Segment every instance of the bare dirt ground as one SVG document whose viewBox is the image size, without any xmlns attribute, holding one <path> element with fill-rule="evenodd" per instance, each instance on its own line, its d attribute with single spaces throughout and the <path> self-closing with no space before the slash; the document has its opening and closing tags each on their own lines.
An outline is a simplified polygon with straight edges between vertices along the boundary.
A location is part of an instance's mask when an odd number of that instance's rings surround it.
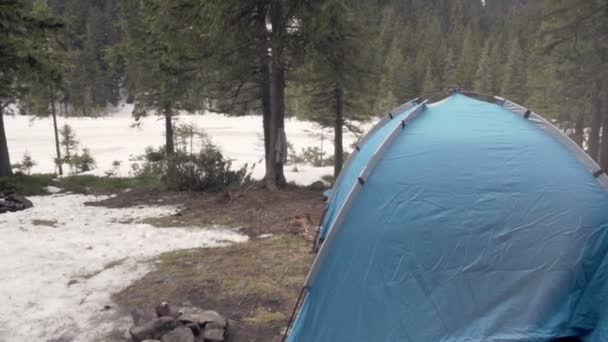
<svg viewBox="0 0 608 342">
<path fill-rule="evenodd" d="M 318 224 L 324 207 L 323 198 L 320 192 L 294 187 L 282 191 L 272 192 L 265 189 L 256 189 L 245 191 L 233 191 L 221 193 L 195 193 L 173 192 L 138 191 L 127 192 L 100 202 L 96 202 L 95 205 L 116 208 L 144 205 L 177 205 L 183 209 L 176 215 L 145 221 L 159 227 L 188 227 L 192 226 L 207 227 L 213 225 L 237 227 L 242 227 L 242 231 L 251 237 L 255 237 L 264 234 L 283 234 L 288 233 L 302 235 L 307 239 L 312 240 L 311 235 Z"/>
<path fill-rule="evenodd" d="M 230 320 L 229 341 L 237 342 L 270 341 L 280 341 L 298 295 L 314 256 L 311 252 L 312 240 L 324 206 L 321 193 L 303 189 L 293 188 L 278 192 L 271 192 L 261 189 L 215 194 L 167 193 L 131 191 L 97 204 L 109 207 L 124 207 L 142 205 L 179 205 L 182 209 L 177 215 L 153 219 L 148 222 L 161 227 L 176 226 L 199 227 L 204 228 L 214 224 L 242 228 L 242 232 L 252 237 L 249 242 L 222 248 L 205 248 L 179 251 L 163 254 L 158 258 L 156 269 L 121 292 L 114 295 L 114 301 L 126 312 L 140 306 L 150 310 L 157 302 L 166 301 L 177 306 L 182 303 L 189 302 L 200 307 L 217 311 Z M 122 332 L 116 332 L 109 340 L 120 341 Z"/>
</svg>

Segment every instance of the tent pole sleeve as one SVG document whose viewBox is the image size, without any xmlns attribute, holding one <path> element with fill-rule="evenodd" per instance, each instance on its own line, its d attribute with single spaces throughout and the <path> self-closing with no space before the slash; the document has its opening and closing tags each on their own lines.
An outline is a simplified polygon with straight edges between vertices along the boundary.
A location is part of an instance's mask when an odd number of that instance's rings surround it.
<svg viewBox="0 0 608 342">
<path fill-rule="evenodd" d="M 336 234 L 344 220 L 347 213 L 361 189 L 364 185 L 360 182 L 356 182 L 351 189 L 345 201 L 340 208 L 337 213 L 336 219 L 328 231 L 328 234 L 315 258 L 313 265 L 307 276 L 305 283 L 305 287 L 309 288 L 318 274 L 319 268 L 322 261 L 326 255 Z M 362 172 L 359 178 L 365 181 L 379 162 L 388 148 L 390 147 L 392 143 L 399 135 L 405 126 L 414 119 L 421 113 L 425 111 L 427 100 L 424 100 L 421 104 L 417 105 L 403 121 L 404 125 L 397 125 L 393 131 L 389 134 L 378 148 L 371 159 L 368 164 Z"/>
<path fill-rule="evenodd" d="M 303 286 L 301 290 L 297 300 L 295 304 L 288 323 L 283 336 L 282 341 L 285 342 L 289 334 L 289 332 L 296 316 L 298 309 L 300 305 L 303 301 L 302 300 L 307 292 L 307 287 Z"/>
<path fill-rule="evenodd" d="M 520 116 L 524 117 L 528 116 L 528 121 L 532 123 L 555 139 L 570 151 L 576 158 L 589 172 L 595 176 L 597 174 L 596 179 L 606 192 L 608 189 L 608 177 L 605 173 L 600 172 L 601 168 L 583 149 L 559 129 L 557 127 L 541 116 L 520 105 L 509 100 L 504 99 L 503 107 L 513 113 Z"/>
<path fill-rule="evenodd" d="M 360 147 L 364 145 L 371 136 L 388 122 L 392 120 L 394 116 L 412 108 L 417 105 L 416 104 L 419 98 L 415 98 L 393 109 L 387 114 L 375 125 L 372 128 L 363 138 L 362 140 L 357 143 L 357 146 Z M 351 154 L 343 167 L 343 170 L 347 169 L 352 161 L 359 151 L 357 148 Z M 342 178 L 343 172 L 340 172 L 337 178 L 334 182 L 334 187 L 340 184 Z M 332 200 L 333 194 L 328 200 L 328 202 Z"/>
<path fill-rule="evenodd" d="M 602 172 L 600 166 L 577 144 L 558 128 L 540 115 L 533 112 L 527 108 L 520 105 L 507 99 L 495 96 L 474 92 L 457 90 L 457 93 L 484 101 L 501 105 L 507 110 L 528 120 L 547 133 L 567 148 L 588 171 L 592 173 L 604 190 L 608 191 L 608 176 L 606 172 Z"/>
</svg>

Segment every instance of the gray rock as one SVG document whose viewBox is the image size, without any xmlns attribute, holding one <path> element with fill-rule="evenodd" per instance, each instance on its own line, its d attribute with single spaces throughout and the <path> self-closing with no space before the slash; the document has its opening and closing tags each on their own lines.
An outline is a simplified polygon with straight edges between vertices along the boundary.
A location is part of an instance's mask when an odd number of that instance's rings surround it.
<svg viewBox="0 0 608 342">
<path fill-rule="evenodd" d="M 131 311 L 131 315 L 135 326 L 139 326 L 151 321 L 155 319 L 156 318 L 152 313 L 144 311 L 144 310 L 140 308 L 136 308 Z"/>
<path fill-rule="evenodd" d="M 195 342 L 195 337 L 191 329 L 184 326 L 180 326 L 175 329 L 164 335 L 161 339 L 162 342 Z"/>
<path fill-rule="evenodd" d="M 24 197 L 10 192 L 11 193 L 1 194 L 0 192 L 0 213 L 21 211 L 33 207 L 33 203 Z"/>
<path fill-rule="evenodd" d="M 190 328 L 193 333 L 195 336 L 199 336 L 201 333 L 201 328 L 199 324 L 197 323 L 189 323 L 185 325 L 187 326 L 186 327 Z"/>
<path fill-rule="evenodd" d="M 322 181 L 315 181 L 308 186 L 309 189 L 313 191 L 321 191 L 325 190 L 326 186 L 325 185 Z"/>
<path fill-rule="evenodd" d="M 159 317 L 168 316 L 176 318 L 179 316 L 178 312 L 173 309 L 170 305 L 170 304 L 166 302 L 161 302 L 163 303 L 156 305 L 155 310 L 158 318 Z"/>
<path fill-rule="evenodd" d="M 130 329 L 130 333 L 132 337 L 135 342 L 139 342 L 143 341 L 147 339 L 160 339 L 164 335 L 174 329 L 178 326 L 178 322 L 175 318 L 171 317 L 161 317 L 156 319 L 139 326 L 136 326 Z"/>
<path fill-rule="evenodd" d="M 205 342 L 220 342 L 225 340 L 226 331 L 225 327 L 219 325 L 215 323 L 211 322 L 206 325 L 205 329 L 203 334 Z"/>
<path fill-rule="evenodd" d="M 227 328 L 228 324 L 227 320 L 216 312 L 209 310 L 203 310 L 198 308 L 190 307 L 185 307 L 178 312 L 180 313 L 179 320 L 185 324 L 190 323 L 198 323 L 201 327 L 205 327 L 209 323 L 214 323 L 223 328 Z"/>
</svg>

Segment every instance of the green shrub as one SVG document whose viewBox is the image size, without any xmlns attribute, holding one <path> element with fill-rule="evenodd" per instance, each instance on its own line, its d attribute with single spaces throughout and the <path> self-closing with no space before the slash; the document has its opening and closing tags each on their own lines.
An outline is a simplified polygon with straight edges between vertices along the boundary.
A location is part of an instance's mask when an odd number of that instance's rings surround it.
<svg viewBox="0 0 608 342">
<path fill-rule="evenodd" d="M 161 180 L 171 189 L 183 191 L 221 191 L 228 188 L 238 187 L 252 180 L 247 164 L 236 171 L 232 169 L 232 162 L 223 156 L 222 152 L 214 145 L 208 142 L 198 154 L 191 155 L 177 150 L 169 163 L 163 148 L 157 149 L 148 148 L 143 158 L 143 162 L 141 166 L 134 167 L 134 171 L 137 177 L 149 177 Z"/>
<path fill-rule="evenodd" d="M 53 185 L 55 175 L 51 174 L 44 174 L 26 175 L 23 174 L 6 177 L 0 177 L 0 193 L 3 193 L 13 191 L 21 195 L 26 196 L 44 195 L 48 193 L 45 188 L 50 185 Z"/>
<path fill-rule="evenodd" d="M 30 155 L 26 152 L 23 156 L 22 160 L 17 164 L 12 165 L 12 169 L 17 169 L 20 173 L 24 174 L 29 175 L 31 174 L 31 170 L 37 163 L 32 159 Z"/>
<path fill-rule="evenodd" d="M 316 146 L 312 147 L 303 148 L 300 154 L 297 154 L 292 146 L 288 144 L 288 154 L 287 165 L 297 165 L 299 164 L 310 165 L 314 167 L 322 167 L 333 166 L 335 163 L 335 155 L 326 156 L 326 153 Z M 348 152 L 344 152 L 343 157 L 345 162 L 349 158 L 350 154 Z"/>
<path fill-rule="evenodd" d="M 70 159 L 67 162 L 70 166 L 73 171 L 74 169 L 76 173 L 81 173 L 89 171 L 96 167 L 96 162 L 92 156 L 91 157 L 90 151 L 86 148 L 84 148 L 81 154 L 76 154 L 72 155 Z"/>
<path fill-rule="evenodd" d="M 159 190 L 163 190 L 164 186 L 156 179 L 147 177 L 125 178 L 111 177 L 101 177 L 90 175 L 76 175 L 62 178 L 58 186 L 69 192 L 86 194 L 91 193 L 113 193 L 127 189 L 138 189 Z"/>
</svg>

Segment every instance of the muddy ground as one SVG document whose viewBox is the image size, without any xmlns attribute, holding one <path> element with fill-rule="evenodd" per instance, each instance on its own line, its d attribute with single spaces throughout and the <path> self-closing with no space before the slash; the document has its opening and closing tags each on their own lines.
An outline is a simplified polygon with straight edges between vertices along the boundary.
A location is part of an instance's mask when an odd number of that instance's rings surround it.
<svg viewBox="0 0 608 342">
<path fill-rule="evenodd" d="M 142 205 L 179 205 L 182 209 L 175 215 L 147 221 L 159 227 L 194 226 L 203 228 L 213 225 L 219 225 L 242 228 L 241 232 L 251 236 L 249 242 L 228 247 L 184 250 L 164 254 L 158 257 L 156 269 L 114 296 L 114 300 L 124 312 L 130 312 L 133 308 L 142 307 L 151 310 L 154 304 L 162 301 L 177 304 L 188 302 L 206 309 L 218 311 L 230 320 L 229 341 L 238 342 L 269 341 L 281 341 L 281 337 L 314 256 L 311 252 L 312 242 L 324 205 L 321 193 L 301 188 L 294 188 L 273 193 L 263 189 L 214 194 L 170 193 L 143 191 L 126 192 L 97 204 L 109 207 L 124 207 Z M 121 332 L 116 332 L 110 339 L 118 341 Z"/>
</svg>

